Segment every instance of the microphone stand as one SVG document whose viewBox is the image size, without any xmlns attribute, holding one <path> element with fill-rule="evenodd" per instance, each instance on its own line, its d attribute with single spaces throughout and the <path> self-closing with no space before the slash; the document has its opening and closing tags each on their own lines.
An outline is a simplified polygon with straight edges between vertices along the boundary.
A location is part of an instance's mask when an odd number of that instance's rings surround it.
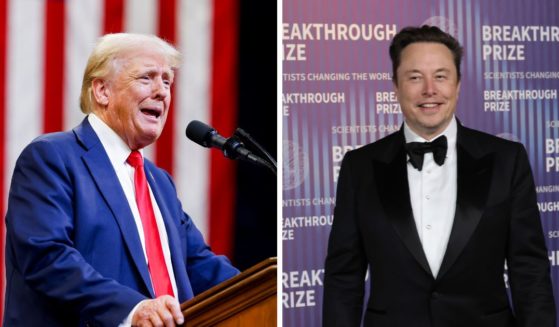
<svg viewBox="0 0 559 327">
<path fill-rule="evenodd" d="M 259 162 L 270 169 L 277 176 L 277 164 L 275 159 L 255 140 L 246 132 L 242 128 L 237 128 L 233 134 L 238 137 L 244 141 L 248 143 L 262 155 L 263 155 L 266 160 Z"/>
</svg>

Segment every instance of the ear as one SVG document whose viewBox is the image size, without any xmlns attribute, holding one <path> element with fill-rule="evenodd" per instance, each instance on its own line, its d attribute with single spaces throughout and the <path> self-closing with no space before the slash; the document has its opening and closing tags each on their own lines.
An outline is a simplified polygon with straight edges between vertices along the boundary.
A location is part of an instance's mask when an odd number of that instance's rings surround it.
<svg viewBox="0 0 559 327">
<path fill-rule="evenodd" d="M 110 95 L 110 91 L 108 86 L 108 82 L 104 80 L 99 78 L 95 78 L 92 82 L 92 91 L 94 98 L 95 102 L 102 106 L 107 106 L 109 102 Z"/>
<path fill-rule="evenodd" d="M 397 98 L 399 101 L 399 90 L 398 86 L 397 81 L 393 79 L 392 81 L 393 91 L 394 91 Z"/>
</svg>

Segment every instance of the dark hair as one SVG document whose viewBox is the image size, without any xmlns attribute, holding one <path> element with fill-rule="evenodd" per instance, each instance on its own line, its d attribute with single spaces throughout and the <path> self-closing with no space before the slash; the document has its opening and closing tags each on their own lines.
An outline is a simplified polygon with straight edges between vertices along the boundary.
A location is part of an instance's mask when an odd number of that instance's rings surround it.
<svg viewBox="0 0 559 327">
<path fill-rule="evenodd" d="M 393 82 L 397 83 L 397 76 L 396 71 L 400 64 L 401 57 L 401 53 L 405 47 L 413 43 L 422 42 L 429 42 L 440 43 L 444 45 L 452 52 L 457 72 L 457 77 L 459 81 L 461 77 L 460 67 L 463 49 L 457 40 L 449 34 L 444 32 L 435 26 L 424 25 L 420 27 L 405 27 L 398 33 L 394 37 L 389 48 L 390 57 L 392 61 L 393 77 Z"/>
</svg>

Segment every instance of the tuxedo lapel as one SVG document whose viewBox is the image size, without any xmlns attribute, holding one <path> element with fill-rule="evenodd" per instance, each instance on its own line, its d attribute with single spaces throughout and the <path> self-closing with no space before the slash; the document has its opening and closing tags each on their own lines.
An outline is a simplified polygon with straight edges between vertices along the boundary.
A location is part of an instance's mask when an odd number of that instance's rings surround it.
<svg viewBox="0 0 559 327">
<path fill-rule="evenodd" d="M 445 274 L 456 260 L 466 245 L 476 228 L 481 218 L 487 200 L 492 174 L 491 168 L 493 161 L 493 155 L 480 153 L 474 139 L 470 136 L 468 136 L 464 128 L 458 125 L 457 150 L 457 190 L 456 211 L 450 237 L 440 270 L 438 275 L 438 279 Z"/>
<path fill-rule="evenodd" d="M 153 298 L 154 295 L 147 266 L 145 262 L 145 257 L 132 212 L 127 204 L 127 200 L 121 185 L 109 159 L 101 143 L 86 118 L 74 131 L 77 138 L 88 151 L 81 157 L 88 168 L 91 177 L 95 182 L 103 198 L 108 205 L 121 230 L 121 234 L 131 254 L 136 267 L 139 272 L 146 287 L 150 292 Z"/>
<path fill-rule="evenodd" d="M 432 275 L 417 230 L 414 218 L 409 195 L 409 187 L 407 175 L 407 159 L 404 147 L 405 139 L 401 129 L 399 135 L 395 135 L 394 144 L 386 154 L 385 158 L 388 161 L 374 161 L 374 174 L 377 181 L 377 190 L 382 205 L 390 222 L 399 236 L 414 258 L 429 275 Z"/>
</svg>

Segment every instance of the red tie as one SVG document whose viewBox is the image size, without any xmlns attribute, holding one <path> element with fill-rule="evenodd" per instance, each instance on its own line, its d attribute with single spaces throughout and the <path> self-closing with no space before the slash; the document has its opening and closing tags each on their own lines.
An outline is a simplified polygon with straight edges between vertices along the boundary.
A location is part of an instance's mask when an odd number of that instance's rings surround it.
<svg viewBox="0 0 559 327">
<path fill-rule="evenodd" d="M 143 159 L 141 155 L 138 151 L 132 151 L 127 160 L 128 164 L 135 168 L 134 178 L 135 190 L 135 197 L 143 227 L 148 264 L 148 267 L 152 281 L 156 297 L 163 295 L 169 295 L 174 296 L 172 287 L 165 261 L 155 217 L 147 184 L 143 163 Z"/>
</svg>

